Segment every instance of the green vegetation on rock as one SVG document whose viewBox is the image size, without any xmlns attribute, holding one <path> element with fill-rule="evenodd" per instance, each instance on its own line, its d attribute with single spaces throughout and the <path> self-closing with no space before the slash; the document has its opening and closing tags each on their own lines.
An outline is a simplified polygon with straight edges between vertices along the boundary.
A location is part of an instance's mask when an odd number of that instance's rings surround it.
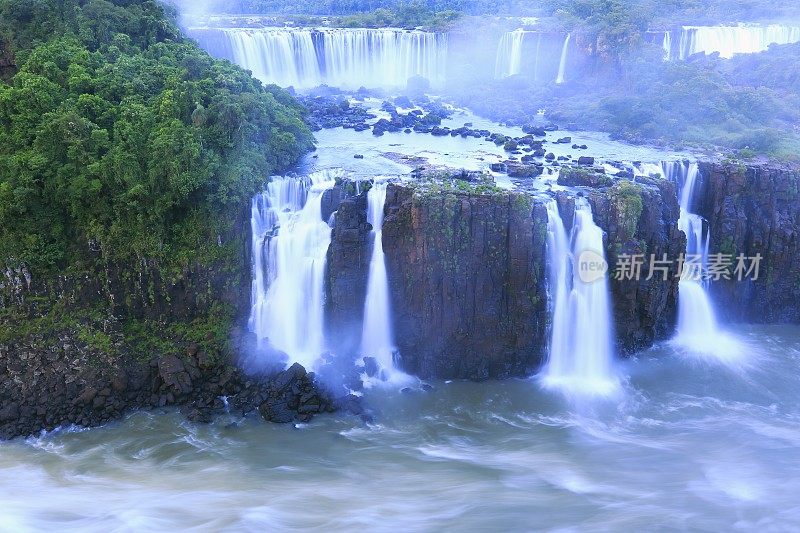
<svg viewBox="0 0 800 533">
<path fill-rule="evenodd" d="M 19 0 L 0 0 L 0 38 L 13 44 L 19 70 L 9 84 L 0 86 L 0 259 L 13 259 L 39 269 L 64 268 L 85 257 L 87 247 L 107 260 L 130 261 L 145 257 L 168 263 L 198 256 L 196 247 L 215 242 L 231 213 L 256 191 L 270 174 L 292 163 L 312 145 L 312 138 L 302 121 L 301 110 L 286 93 L 275 87 L 265 88 L 237 66 L 213 59 L 179 34 L 154 1 L 114 2 L 103 0 L 29 3 Z"/>
<path fill-rule="evenodd" d="M 0 84 L 0 266 L 26 272 L 31 290 L 15 294 L 14 283 L 0 282 L 0 300 L 14 303 L 0 317 L 0 342 L 12 342 L 31 335 L 57 336 L 62 332 L 95 350 L 147 358 L 155 353 L 176 353 L 183 342 L 223 350 L 234 314 L 230 307 L 247 273 L 242 222 L 250 198 L 272 175 L 292 164 L 313 147 L 313 138 L 303 121 L 304 110 L 285 90 L 262 84 L 237 66 L 214 59 L 181 35 L 160 3 L 150 0 L 0 0 L 0 49 L 13 57 L 13 75 Z"/>
</svg>

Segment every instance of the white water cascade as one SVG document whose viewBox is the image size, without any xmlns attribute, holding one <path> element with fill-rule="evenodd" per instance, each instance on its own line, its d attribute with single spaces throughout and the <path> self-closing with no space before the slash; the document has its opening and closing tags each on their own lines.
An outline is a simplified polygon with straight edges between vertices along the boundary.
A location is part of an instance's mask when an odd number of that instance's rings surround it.
<svg viewBox="0 0 800 533">
<path fill-rule="evenodd" d="M 499 44 L 497 52 L 495 70 L 495 78 L 500 79 L 520 74 L 522 61 L 522 50 L 525 34 L 532 33 L 521 29 L 518 29 L 513 31 L 504 33 Z"/>
<path fill-rule="evenodd" d="M 604 271 L 597 277 L 588 269 L 589 263 L 596 265 L 605 262 L 602 230 L 594 223 L 590 205 L 584 198 L 577 198 L 572 233 L 569 240 L 555 200 L 547 202 L 548 224 L 547 250 L 549 266 L 548 275 L 552 306 L 552 326 L 549 358 L 542 379 L 544 387 L 562 390 L 571 396 L 610 396 L 619 390 L 619 382 L 613 371 L 612 325 L 608 281 Z"/>
<path fill-rule="evenodd" d="M 324 84 L 341 87 L 356 88 L 361 86 L 374 87 L 404 87 L 409 79 L 416 75 L 425 77 L 435 86 L 444 83 L 447 59 L 447 35 L 427 32 L 396 29 L 275 28 L 247 29 L 221 29 L 235 63 L 252 71 L 254 76 L 264 82 L 304 89 Z"/>
<path fill-rule="evenodd" d="M 766 51 L 772 43 L 780 45 L 800 42 L 800 26 L 768 25 L 746 25 L 742 24 L 731 26 L 685 26 L 681 28 L 677 43 L 671 32 L 665 32 L 663 46 L 668 60 L 682 60 L 694 54 L 701 53 L 709 54 L 718 52 L 722 58 L 730 58 L 737 54 L 746 54 Z M 674 50 L 675 44 L 679 46 Z"/>
<path fill-rule="evenodd" d="M 387 183 L 376 181 L 367 193 L 368 207 L 368 221 L 373 226 L 372 234 L 374 238 L 373 250 L 370 263 L 360 352 L 363 357 L 373 357 L 377 362 L 379 373 L 376 380 L 366 380 L 366 386 L 376 381 L 394 383 L 404 382 L 409 377 L 395 368 L 395 348 L 391 322 L 391 310 L 388 280 L 382 241 L 382 230 L 387 187 Z"/>
<path fill-rule="evenodd" d="M 324 331 L 324 283 L 326 256 L 331 239 L 331 228 L 322 218 L 321 202 L 324 191 L 334 186 L 336 173 L 332 171 L 321 171 L 305 177 L 273 177 L 265 191 L 252 199 L 251 212 L 253 277 L 251 296 L 252 307 L 248 325 L 260 341 L 288 354 L 291 363 L 297 362 L 311 370 L 325 348 Z"/>
<path fill-rule="evenodd" d="M 679 229 L 685 233 L 687 240 L 686 258 L 697 258 L 691 265 L 686 260 L 679 285 L 678 320 L 678 330 L 673 342 L 693 353 L 714 356 L 721 359 L 732 360 L 740 355 L 741 349 L 737 341 L 719 328 L 704 276 L 707 268 L 709 248 L 709 236 L 703 229 L 704 219 L 691 211 L 699 171 L 697 163 L 686 163 L 674 162 L 663 164 L 664 174 L 677 183 L 680 191 L 680 206 Z"/>
<path fill-rule="evenodd" d="M 556 81 L 557 84 L 563 84 L 566 80 L 566 71 L 569 46 L 571 39 L 571 34 L 568 34 L 565 39 L 561 54 L 558 73 Z"/>
</svg>

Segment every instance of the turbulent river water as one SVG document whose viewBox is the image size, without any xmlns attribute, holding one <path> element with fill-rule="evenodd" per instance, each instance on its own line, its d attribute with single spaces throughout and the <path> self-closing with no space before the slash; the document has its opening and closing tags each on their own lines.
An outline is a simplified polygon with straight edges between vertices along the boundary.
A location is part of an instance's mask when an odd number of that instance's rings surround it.
<svg viewBox="0 0 800 533">
<path fill-rule="evenodd" d="M 579 528 L 597 530 L 687 529 L 714 530 L 783 530 L 800 528 L 800 468 L 796 451 L 800 443 L 800 331 L 797 327 L 745 327 L 736 332 L 746 345 L 748 357 L 736 368 L 689 356 L 664 343 L 616 367 L 625 382 L 623 394 L 614 400 L 574 404 L 542 389 L 536 379 L 481 383 L 435 382 L 429 392 L 368 391 L 367 402 L 376 411 L 373 425 L 349 416 L 318 417 L 309 426 L 267 425 L 255 419 L 223 418 L 210 425 L 192 425 L 175 412 L 138 413 L 107 427 L 89 430 L 72 429 L 0 445 L 0 530 L 48 529 L 93 531 L 189 528 L 200 530 L 281 528 L 488 531 Z"/>
</svg>

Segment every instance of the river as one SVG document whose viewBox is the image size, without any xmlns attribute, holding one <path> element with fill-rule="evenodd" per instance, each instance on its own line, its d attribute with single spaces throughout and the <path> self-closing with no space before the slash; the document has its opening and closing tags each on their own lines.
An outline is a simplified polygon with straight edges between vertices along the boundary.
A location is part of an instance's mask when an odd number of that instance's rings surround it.
<svg viewBox="0 0 800 533">
<path fill-rule="evenodd" d="M 747 357 L 734 367 L 687 356 L 665 342 L 616 367 L 624 381 L 624 394 L 616 399 L 575 404 L 542 389 L 535 378 L 502 382 L 434 382 L 431 392 L 367 391 L 367 403 L 376 411 L 371 425 L 351 416 L 323 416 L 302 427 L 265 424 L 256 419 L 223 418 L 210 425 L 194 425 L 174 411 L 138 413 L 106 427 L 89 430 L 65 429 L 44 436 L 0 444 L 0 530 L 46 529 L 96 531 L 182 528 L 198 530 L 331 529 L 500 531 L 585 529 L 600 530 L 684 529 L 705 530 L 783 530 L 800 528 L 800 467 L 796 451 L 800 441 L 800 328 L 741 326 L 736 333 L 746 346 Z"/>
</svg>

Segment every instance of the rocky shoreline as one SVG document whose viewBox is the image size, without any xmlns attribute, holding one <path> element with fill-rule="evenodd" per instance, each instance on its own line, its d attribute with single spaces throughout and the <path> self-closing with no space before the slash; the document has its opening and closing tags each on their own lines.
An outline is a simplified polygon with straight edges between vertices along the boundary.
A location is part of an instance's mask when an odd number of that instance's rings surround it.
<svg viewBox="0 0 800 533">
<path fill-rule="evenodd" d="M 35 337 L 19 343 L 0 344 L 0 364 L 3 371 L 0 386 L 0 440 L 29 435 L 67 425 L 99 426 L 120 418 L 133 410 L 177 406 L 189 420 L 205 423 L 227 411 L 245 416 L 257 412 L 265 421 L 279 423 L 306 422 L 318 414 L 340 411 L 367 416 L 357 397 L 344 393 L 335 393 L 312 373 L 296 363 L 285 370 L 282 365 L 247 373 L 239 360 L 222 360 L 191 343 L 184 353 L 155 356 L 148 360 L 122 360 L 92 348 L 67 331 L 49 338 Z"/>
</svg>

